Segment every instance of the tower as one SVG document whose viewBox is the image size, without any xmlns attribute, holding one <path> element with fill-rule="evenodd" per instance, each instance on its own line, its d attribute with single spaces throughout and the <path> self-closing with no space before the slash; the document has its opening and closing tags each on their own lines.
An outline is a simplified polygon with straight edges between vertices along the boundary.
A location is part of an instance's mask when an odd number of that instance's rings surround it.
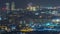
<svg viewBox="0 0 60 34">
<path fill-rule="evenodd" d="M 13 1 L 11 5 L 11 10 L 15 10 L 15 3 Z"/>
<path fill-rule="evenodd" d="M 10 3 L 6 3 L 6 10 L 8 14 L 10 10 Z"/>
<path fill-rule="evenodd" d="M 9 11 L 10 10 L 9 6 L 10 8 L 10 4 L 8 3 L 6 3 L 6 10 Z"/>
</svg>

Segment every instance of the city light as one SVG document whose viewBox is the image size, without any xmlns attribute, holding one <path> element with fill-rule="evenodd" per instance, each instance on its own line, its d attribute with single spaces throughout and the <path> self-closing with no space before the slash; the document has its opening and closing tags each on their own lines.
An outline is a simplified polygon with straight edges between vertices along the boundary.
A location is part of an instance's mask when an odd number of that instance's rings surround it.
<svg viewBox="0 0 60 34">
<path fill-rule="evenodd" d="M 35 15 L 39 15 L 39 13 L 35 13 Z"/>
<path fill-rule="evenodd" d="M 42 16 L 38 16 L 41 18 L 42 18 Z"/>
<path fill-rule="evenodd" d="M 52 14 L 57 15 L 58 13 L 58 11 L 52 11 Z"/>
<path fill-rule="evenodd" d="M 34 12 L 35 10 L 36 12 L 36 7 L 32 7 Z"/>
<path fill-rule="evenodd" d="M 30 11 L 37 11 L 37 7 L 35 6 L 29 6 L 26 8 Z"/>
<path fill-rule="evenodd" d="M 4 7 L 1 9 L 4 11 L 6 11 L 6 8 Z"/>
<path fill-rule="evenodd" d="M 48 23 L 46 25 L 48 26 L 52 24 Z"/>
<path fill-rule="evenodd" d="M 1 20 L 2 20 L 1 16 L 0 19 Z"/>
<path fill-rule="evenodd" d="M 60 22 L 60 19 L 53 19 L 52 22 Z"/>
<path fill-rule="evenodd" d="M 34 28 L 36 26 L 34 25 L 31 27 Z"/>
<path fill-rule="evenodd" d="M 15 34 L 16 31 L 23 32 L 21 33 L 23 34 L 24 31 L 24 33 L 28 32 L 35 31 L 40 31 L 38 32 L 43 31 L 50 31 L 48 32 L 53 31 L 60 31 L 60 6 L 48 6 L 46 5 L 45 7 L 45 3 L 42 7 L 42 3 L 40 6 L 40 2 L 38 5 L 38 1 L 35 5 L 34 1 L 30 3 L 28 2 L 30 1 L 26 1 L 29 3 L 25 4 L 25 2 L 23 5 L 23 3 L 19 5 L 19 2 L 18 4 L 15 0 L 14 2 L 6 2 L 1 5 L 2 7 L 1 6 L 0 17 L 0 27 L 1 25 L 0 29 L 5 31 L 5 30 L 10 33 L 11 32 L 13 31 Z M 46 3 L 49 5 L 51 3 Z M 4 26 L 4 27 L 1 26 L 5 25 Z M 54 2 L 53 1 L 53 3 L 54 3 Z M 27 4 L 28 4 L 28 5 L 27 6 Z M 4 12 L 5 11 L 7 12 Z M 6 28 L 5 29 L 5 27 L 6 27 Z M 1 32 L 0 31 L 0 33 L 1 33 Z M 20 33 L 19 32 L 19 34 L 20 34 Z M 27 33 L 27 34 L 28 34 L 29 33 Z M 40 32 L 40 34 L 41 34 L 41 33 Z"/>
</svg>

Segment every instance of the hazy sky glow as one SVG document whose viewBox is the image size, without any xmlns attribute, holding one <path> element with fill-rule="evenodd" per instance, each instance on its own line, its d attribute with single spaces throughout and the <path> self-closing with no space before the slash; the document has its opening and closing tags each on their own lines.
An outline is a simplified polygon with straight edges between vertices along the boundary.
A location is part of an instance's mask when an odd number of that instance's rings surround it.
<svg viewBox="0 0 60 34">
<path fill-rule="evenodd" d="M 16 5 L 19 7 L 23 7 L 24 6 L 25 7 L 28 3 L 32 2 L 34 4 L 38 4 L 42 6 L 60 6 L 60 0 L 0 0 L 0 6 L 5 3 L 8 2 L 10 3 L 14 1 L 15 3 L 16 1 Z"/>
</svg>

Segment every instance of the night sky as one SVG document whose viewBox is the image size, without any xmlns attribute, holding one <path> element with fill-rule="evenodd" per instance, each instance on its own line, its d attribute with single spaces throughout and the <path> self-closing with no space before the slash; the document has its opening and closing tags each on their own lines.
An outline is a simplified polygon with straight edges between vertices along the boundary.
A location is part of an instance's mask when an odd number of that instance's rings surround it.
<svg viewBox="0 0 60 34">
<path fill-rule="evenodd" d="M 27 6 L 28 3 L 32 2 L 33 4 L 37 4 L 41 6 L 60 6 L 60 0 L 0 0 L 0 7 L 6 3 L 7 2 L 11 3 L 12 2 L 14 1 L 16 3 L 16 7 L 23 7 Z"/>
</svg>

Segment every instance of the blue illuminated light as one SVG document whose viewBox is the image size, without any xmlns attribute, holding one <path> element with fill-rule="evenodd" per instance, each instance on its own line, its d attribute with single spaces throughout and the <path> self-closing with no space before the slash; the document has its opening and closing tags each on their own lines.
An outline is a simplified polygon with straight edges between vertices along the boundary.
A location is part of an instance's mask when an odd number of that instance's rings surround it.
<svg viewBox="0 0 60 34">
<path fill-rule="evenodd" d="M 39 15 L 39 13 L 35 13 L 35 15 Z"/>
<path fill-rule="evenodd" d="M 51 24 L 49 23 L 45 24 L 48 26 Z"/>
<path fill-rule="evenodd" d="M 12 29 L 15 29 L 15 27 L 12 27 Z"/>
<path fill-rule="evenodd" d="M 36 27 L 34 25 L 31 27 Z"/>
</svg>

